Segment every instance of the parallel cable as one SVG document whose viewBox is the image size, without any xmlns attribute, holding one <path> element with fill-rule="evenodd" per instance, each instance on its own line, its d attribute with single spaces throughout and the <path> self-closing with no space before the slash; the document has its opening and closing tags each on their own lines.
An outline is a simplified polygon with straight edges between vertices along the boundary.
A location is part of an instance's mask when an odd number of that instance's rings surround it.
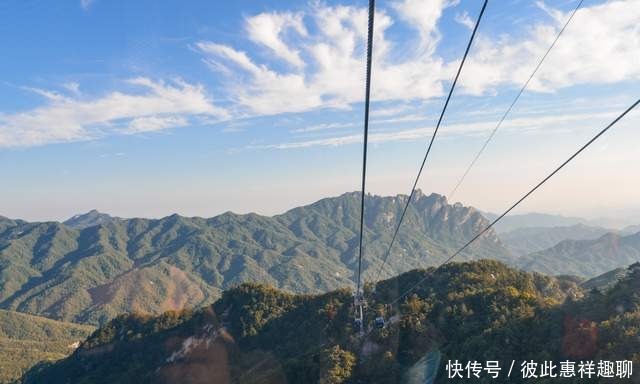
<svg viewBox="0 0 640 384">
<path fill-rule="evenodd" d="M 358 260 L 357 285 L 356 295 L 360 294 L 363 247 L 364 215 L 365 190 L 366 178 L 367 151 L 369 120 L 370 97 L 371 85 L 372 51 L 375 7 L 375 0 L 369 0 L 368 21 L 368 31 L 366 69 L 365 109 L 364 118 L 364 133 L 363 156 L 362 181 L 361 206 L 360 219 L 359 252 Z"/>
<path fill-rule="evenodd" d="M 377 276 L 375 280 L 379 280 L 381 272 L 389 257 L 393 246 L 406 213 L 415 192 L 419 179 L 424 168 L 445 113 L 463 67 L 475 37 L 479 24 L 487 6 L 488 0 L 485 0 L 476 22 L 474 28 L 460 64 L 442 110 L 438 120 L 433 134 L 430 140 L 428 147 L 409 195 L 395 230 L 393 236 L 382 263 L 378 270 Z"/>
<path fill-rule="evenodd" d="M 518 200 L 510 207 L 464 245 L 435 268 L 431 270 L 420 280 L 390 303 L 391 305 L 396 303 L 410 293 L 427 279 L 431 275 L 440 268 L 449 262 L 458 255 L 490 229 L 499 221 L 557 173 L 570 162 L 606 132 L 640 103 L 640 99 L 639 99 L 629 107 L 609 124 L 554 170 L 528 192 Z"/>
<path fill-rule="evenodd" d="M 504 113 L 484 143 L 452 190 L 447 197 L 449 201 L 452 201 L 454 195 L 488 145 L 491 141 L 502 124 L 522 95 L 537 72 L 540 68 L 547 57 L 556 44 L 576 13 L 580 8 L 584 0 L 580 0 L 571 14 L 545 53 L 541 58 L 536 66 L 510 105 Z"/>
</svg>

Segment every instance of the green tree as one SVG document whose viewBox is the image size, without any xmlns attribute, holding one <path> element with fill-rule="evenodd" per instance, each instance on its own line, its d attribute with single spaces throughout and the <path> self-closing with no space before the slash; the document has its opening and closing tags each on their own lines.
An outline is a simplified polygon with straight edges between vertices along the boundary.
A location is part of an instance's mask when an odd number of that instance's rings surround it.
<svg viewBox="0 0 640 384">
<path fill-rule="evenodd" d="M 353 370 L 356 363 L 356 357 L 353 353 L 342 349 L 337 345 L 327 349 L 323 350 L 320 359 L 320 373 L 319 384 L 336 384 L 343 383 L 352 376 Z"/>
</svg>

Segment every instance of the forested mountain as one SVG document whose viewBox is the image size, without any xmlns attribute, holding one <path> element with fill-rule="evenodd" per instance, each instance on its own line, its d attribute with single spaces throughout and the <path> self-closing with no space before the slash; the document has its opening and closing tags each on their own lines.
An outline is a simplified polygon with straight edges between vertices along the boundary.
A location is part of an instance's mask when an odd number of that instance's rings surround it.
<svg viewBox="0 0 640 384">
<path fill-rule="evenodd" d="M 518 259 L 517 265 L 521 268 L 551 274 L 570 274 L 589 277 L 597 276 L 618 267 L 624 267 L 640 260 L 640 232 L 635 234 L 626 236 L 610 233 L 593 240 L 565 240 L 550 248 L 539 252 L 535 252 Z"/>
<path fill-rule="evenodd" d="M 350 284 L 356 260 L 359 223 L 359 193 L 348 193 L 337 197 L 324 199 L 273 217 L 227 213 L 211 218 L 190 218 L 174 215 L 160 219 L 116 219 L 95 212 L 73 218 L 65 224 L 56 222 L 31 223 L 0 218 L 0 308 L 36 314 L 60 320 L 100 324 L 121 313 L 133 311 L 155 313 L 213 302 L 221 290 L 248 281 L 264 282 L 291 292 L 321 292 Z M 418 191 L 408 212 L 389 263 L 385 267 L 382 278 L 414 268 L 435 265 L 489 223 L 477 210 L 459 204 L 449 205 L 444 197 L 434 194 L 427 196 Z M 394 197 L 367 196 L 365 211 L 365 278 L 372 278 L 383 256 L 407 197 L 399 195 Z M 459 258 L 490 258 L 510 261 L 510 254 L 491 230 Z"/>
<path fill-rule="evenodd" d="M 484 374 L 473 382 L 490 383 L 516 383 L 532 381 L 521 377 L 520 364 L 525 361 L 606 360 L 634 360 L 634 376 L 640 359 L 640 295 L 640 265 L 632 266 L 625 278 L 605 293 L 594 290 L 585 294 L 573 280 L 516 271 L 496 261 L 449 264 L 436 271 L 415 270 L 367 288 L 367 333 L 359 337 L 351 327 L 351 296 L 348 290 L 340 290 L 319 295 L 297 296 L 261 285 L 247 284 L 226 291 L 215 304 L 195 312 L 170 312 L 158 317 L 134 315 L 118 317 L 89 337 L 71 357 L 60 362 L 37 366 L 25 377 L 25 383 L 205 383 L 368 383 L 425 382 L 425 376 L 436 375 L 436 383 L 466 382 L 470 379 L 448 379 L 444 367 L 449 359 L 465 362 L 499 360 L 503 369 L 497 379 Z M 428 275 L 427 281 L 394 306 L 384 305 Z M 372 319 L 382 314 L 387 321 L 384 328 L 372 327 Z M 576 377 L 556 379 L 561 383 L 585 382 L 576 369 Z M 507 379 L 506 370 L 513 359 L 517 364 L 511 377 Z"/>
<path fill-rule="evenodd" d="M 3 216 L 0 216 L 0 232 L 4 232 L 7 229 L 16 226 L 24 224 L 26 224 L 26 222 L 22 220 L 13 220 Z"/>
<path fill-rule="evenodd" d="M 586 290 L 596 289 L 602 292 L 604 292 L 610 289 L 618 284 L 618 282 L 626 277 L 629 271 L 627 268 L 617 268 L 615 269 L 595 277 L 587 280 L 581 283 L 581 287 Z"/>
<path fill-rule="evenodd" d="M 590 240 L 598 238 L 607 233 L 612 232 L 611 230 L 606 228 L 589 226 L 582 224 L 576 224 L 571 226 L 539 227 L 529 227 L 519 228 L 499 234 L 500 238 L 507 247 L 517 256 L 527 255 L 527 254 L 544 250 L 552 247 L 564 240 Z"/>
<path fill-rule="evenodd" d="M 25 371 L 37 362 L 57 360 L 67 356 L 94 331 L 94 327 L 82 325 L 60 322 L 49 319 L 8 311 L 0 310 L 0 383 L 8 383 L 20 378 Z"/>
</svg>

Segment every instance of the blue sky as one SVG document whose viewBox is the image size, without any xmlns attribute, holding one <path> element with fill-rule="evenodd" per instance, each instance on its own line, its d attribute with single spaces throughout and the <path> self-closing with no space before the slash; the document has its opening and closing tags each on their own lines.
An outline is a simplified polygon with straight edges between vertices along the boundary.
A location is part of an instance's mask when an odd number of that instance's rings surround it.
<svg viewBox="0 0 640 384">
<path fill-rule="evenodd" d="M 9 2 L 0 13 L 0 43 L 5 52 L 0 70 L 0 177 L 3 181 L 0 215 L 35 220 L 60 219 L 94 208 L 121 216 L 159 217 L 176 212 L 186 215 L 211 216 L 228 210 L 272 214 L 328 196 L 359 189 L 366 8 L 365 1 L 85 1 Z M 517 105 L 453 200 L 497 212 L 505 207 L 640 96 L 640 1 L 586 1 Z M 480 0 L 379 0 L 375 34 L 369 191 L 378 194 L 407 194 L 481 4 Z M 569 15 L 576 1 L 491 1 L 419 187 L 447 195 Z M 586 216 L 640 216 L 638 128 L 640 113 L 634 111 L 601 141 L 523 206 L 522 210 Z"/>
</svg>

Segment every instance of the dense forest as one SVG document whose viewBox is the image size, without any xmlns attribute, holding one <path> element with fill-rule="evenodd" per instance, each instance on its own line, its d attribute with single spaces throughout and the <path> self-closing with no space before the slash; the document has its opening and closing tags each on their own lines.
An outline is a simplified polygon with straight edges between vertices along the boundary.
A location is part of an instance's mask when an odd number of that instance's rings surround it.
<svg viewBox="0 0 640 384">
<path fill-rule="evenodd" d="M 61 322 L 45 318 L 10 311 L 0 310 L 0 383 L 10 383 L 19 378 L 28 368 L 41 361 L 53 361 L 66 357 L 84 340 L 96 329 L 92 326 Z"/>
<path fill-rule="evenodd" d="M 56 363 L 37 365 L 25 376 L 24 383 L 294 383 L 362 383 L 427 382 L 434 376 L 436 382 L 464 382 L 468 379 L 449 379 L 446 367 L 449 361 L 472 362 L 498 361 L 503 370 L 497 379 L 482 374 L 475 382 L 524 382 L 519 365 L 525 362 L 601 360 L 632 360 L 637 368 L 640 358 L 640 264 L 631 265 L 618 283 L 606 290 L 594 288 L 585 292 L 574 278 L 548 276 L 514 270 L 497 261 L 482 261 L 450 264 L 438 270 L 414 270 L 374 285 L 367 285 L 367 331 L 361 336 L 352 327 L 352 297 L 348 290 L 339 290 L 320 295 L 293 295 L 265 285 L 243 284 L 228 290 L 213 305 L 194 311 L 171 311 L 156 317 L 134 314 L 119 316 L 95 332 L 68 358 Z M 410 294 L 392 306 L 386 305 L 426 276 L 426 281 Z M 572 378 L 540 378 L 535 382 L 583 382 L 579 374 Z M 505 372 L 513 359 L 517 365 L 509 379 Z M 385 327 L 375 327 L 373 320 L 384 316 Z M 602 381 L 621 382 L 618 377 Z"/>
</svg>

